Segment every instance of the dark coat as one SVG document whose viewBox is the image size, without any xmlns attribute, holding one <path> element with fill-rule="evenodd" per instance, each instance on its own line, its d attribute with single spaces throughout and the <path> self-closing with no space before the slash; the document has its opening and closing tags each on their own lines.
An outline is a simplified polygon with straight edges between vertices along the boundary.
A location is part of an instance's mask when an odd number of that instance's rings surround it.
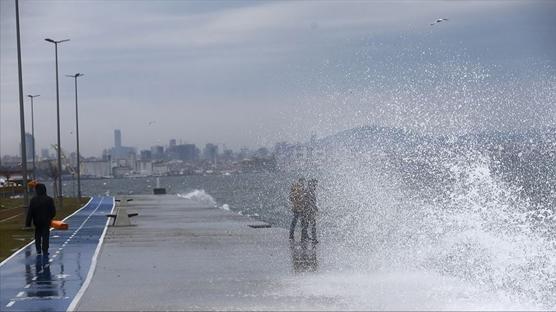
<svg viewBox="0 0 556 312">
<path fill-rule="evenodd" d="M 36 228 L 42 227 L 50 227 L 51 222 L 56 214 L 56 210 L 53 199 L 47 195 L 46 196 L 46 191 L 38 190 L 37 188 L 37 195 L 31 199 L 29 209 L 27 215 L 26 222 L 26 226 L 30 226 L 32 221 Z"/>
<path fill-rule="evenodd" d="M 313 188 L 309 188 L 304 194 L 304 199 L 305 213 L 310 216 L 314 215 L 316 214 L 318 210 L 316 194 L 316 190 Z"/>
</svg>

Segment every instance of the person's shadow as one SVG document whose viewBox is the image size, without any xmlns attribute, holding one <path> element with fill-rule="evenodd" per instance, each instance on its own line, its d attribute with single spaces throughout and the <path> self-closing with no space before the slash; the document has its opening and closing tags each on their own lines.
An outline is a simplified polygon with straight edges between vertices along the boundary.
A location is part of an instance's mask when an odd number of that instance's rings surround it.
<svg viewBox="0 0 556 312">
<path fill-rule="evenodd" d="M 292 266 L 295 273 L 314 272 L 318 271 L 317 245 L 307 242 L 300 242 L 290 241 L 290 248 L 292 260 Z"/>
</svg>

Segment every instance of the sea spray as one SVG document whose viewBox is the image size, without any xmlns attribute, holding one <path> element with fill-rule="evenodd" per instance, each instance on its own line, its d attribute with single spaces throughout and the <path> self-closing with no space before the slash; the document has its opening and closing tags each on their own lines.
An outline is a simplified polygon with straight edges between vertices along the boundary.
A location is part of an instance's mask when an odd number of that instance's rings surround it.
<svg viewBox="0 0 556 312">
<path fill-rule="evenodd" d="M 197 189 L 192 191 L 185 194 L 177 194 L 179 197 L 196 201 L 204 205 L 212 207 L 217 207 L 217 204 L 214 198 L 210 195 L 204 190 L 199 190 Z"/>
<path fill-rule="evenodd" d="M 445 162 L 450 171 L 452 183 L 448 202 L 426 206 L 424 210 L 437 212 L 427 220 L 429 224 L 442 229 L 442 233 L 432 242 L 434 254 L 430 254 L 424 259 L 423 266 L 476 283 L 488 286 L 491 290 L 504 291 L 521 300 L 541 303 L 548 307 L 556 307 L 556 301 L 553 296 L 556 289 L 556 248 L 554 237 L 543 236 L 542 227 L 535 226 L 530 217 L 537 208 L 530 198 L 524 196 L 519 187 L 506 182 L 493 174 L 493 165 L 491 159 L 483 153 L 476 153 L 462 157 L 456 157 Z M 554 224 L 550 219 L 546 217 L 545 221 Z"/>
<path fill-rule="evenodd" d="M 322 236 L 322 259 L 328 269 L 327 275 L 339 272 L 371 279 L 377 274 L 390 274 L 403 277 L 404 272 L 412 272 L 425 278 L 450 279 L 449 287 L 459 290 L 452 293 L 442 290 L 446 297 L 437 302 L 461 302 L 451 308 L 526 308 L 556 308 L 554 295 L 556 288 L 556 246 L 553 235 L 547 235 L 547 230 L 554 227 L 553 210 L 526 195 L 519 186 L 508 182 L 496 173 L 497 163 L 486 150 L 424 142 L 422 147 L 411 150 L 391 150 L 387 157 L 380 156 L 376 149 L 366 152 L 371 158 L 362 156 L 364 147 L 360 146 L 353 154 L 329 160 L 318 173 L 320 214 L 319 229 Z M 402 278 L 397 281 L 400 288 L 408 286 Z M 471 296 L 468 302 L 479 305 L 467 304 L 461 296 Z M 491 294 L 493 299 L 489 302 L 485 293 Z M 338 281 L 328 280 L 332 284 L 342 283 Z"/>
<path fill-rule="evenodd" d="M 185 194 L 177 194 L 177 196 L 183 198 L 196 201 L 204 205 L 211 207 L 216 207 L 228 211 L 232 211 L 229 204 L 223 204 L 219 206 L 214 198 L 204 190 L 196 190 L 198 189 L 192 191 Z M 240 215 L 244 215 L 242 211 L 233 211 Z M 254 214 L 253 216 L 258 216 L 258 214 Z M 251 215 L 247 215 L 245 216 L 251 217 Z"/>
</svg>

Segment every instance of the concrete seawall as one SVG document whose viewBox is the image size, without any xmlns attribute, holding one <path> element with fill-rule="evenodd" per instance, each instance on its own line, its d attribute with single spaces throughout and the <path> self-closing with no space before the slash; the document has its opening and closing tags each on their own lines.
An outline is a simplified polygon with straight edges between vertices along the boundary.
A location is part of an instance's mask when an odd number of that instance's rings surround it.
<svg viewBox="0 0 556 312">
<path fill-rule="evenodd" d="M 299 273 L 315 271 L 318 264 L 316 250 L 310 247 L 309 253 L 304 247 L 290 245 L 287 230 L 280 228 L 254 228 L 249 225 L 262 225 L 266 223 L 213 207 L 204 207 L 201 203 L 171 195 L 132 196 L 135 200 L 127 204 L 129 210 L 136 210 L 140 215 L 132 219 L 133 227 L 109 227 L 98 260 L 96 270 L 89 286 L 81 297 L 76 309 L 82 311 L 119 310 L 288 310 L 333 308 L 331 298 L 305 297 L 280 291 L 282 279 Z"/>
</svg>

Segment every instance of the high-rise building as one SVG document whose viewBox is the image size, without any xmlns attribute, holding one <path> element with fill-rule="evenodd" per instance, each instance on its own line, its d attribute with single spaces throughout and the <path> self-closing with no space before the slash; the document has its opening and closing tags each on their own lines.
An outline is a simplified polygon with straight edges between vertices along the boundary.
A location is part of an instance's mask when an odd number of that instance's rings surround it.
<svg viewBox="0 0 556 312">
<path fill-rule="evenodd" d="M 152 152 L 149 150 L 142 150 L 140 153 L 140 159 L 144 161 L 148 161 L 152 160 Z"/>
<path fill-rule="evenodd" d="M 164 147 L 159 145 L 155 146 L 152 146 L 151 149 L 151 155 L 153 160 L 160 160 L 164 158 Z"/>
<path fill-rule="evenodd" d="M 49 149 L 45 148 L 41 149 L 41 158 L 44 159 L 50 159 L 50 154 Z"/>
<path fill-rule="evenodd" d="M 198 150 L 195 144 L 182 144 L 174 146 L 168 149 L 168 157 L 172 159 L 177 159 L 187 161 L 193 161 L 198 159 Z"/>
<path fill-rule="evenodd" d="M 114 146 L 116 147 L 120 147 L 122 146 L 121 131 L 120 129 L 115 129 L 114 132 Z"/>
<path fill-rule="evenodd" d="M 28 133 L 25 133 L 25 142 L 26 154 L 26 158 L 28 162 L 32 161 L 32 160 L 34 153 L 34 148 L 33 150 L 34 143 L 34 139 L 32 135 Z M 20 150 L 21 152 L 21 147 Z"/>
<path fill-rule="evenodd" d="M 170 139 L 169 142 L 169 147 L 173 147 L 176 146 L 176 139 Z"/>
<path fill-rule="evenodd" d="M 105 159 L 101 160 L 84 160 L 81 164 L 81 176 L 98 177 L 108 177 L 112 175 L 112 165 L 110 159 Z M 109 158 L 109 154 L 107 157 Z"/>
<path fill-rule="evenodd" d="M 214 144 L 210 143 L 207 143 L 205 146 L 203 153 L 204 159 L 209 160 L 207 161 L 215 162 L 218 155 L 218 146 Z"/>
<path fill-rule="evenodd" d="M 122 146 L 122 141 L 121 130 L 119 129 L 115 129 L 114 132 L 114 142 L 115 146 L 111 149 L 110 153 L 112 160 L 127 159 L 131 154 L 135 155 L 136 154 L 136 150 L 134 148 L 130 147 Z"/>
</svg>

